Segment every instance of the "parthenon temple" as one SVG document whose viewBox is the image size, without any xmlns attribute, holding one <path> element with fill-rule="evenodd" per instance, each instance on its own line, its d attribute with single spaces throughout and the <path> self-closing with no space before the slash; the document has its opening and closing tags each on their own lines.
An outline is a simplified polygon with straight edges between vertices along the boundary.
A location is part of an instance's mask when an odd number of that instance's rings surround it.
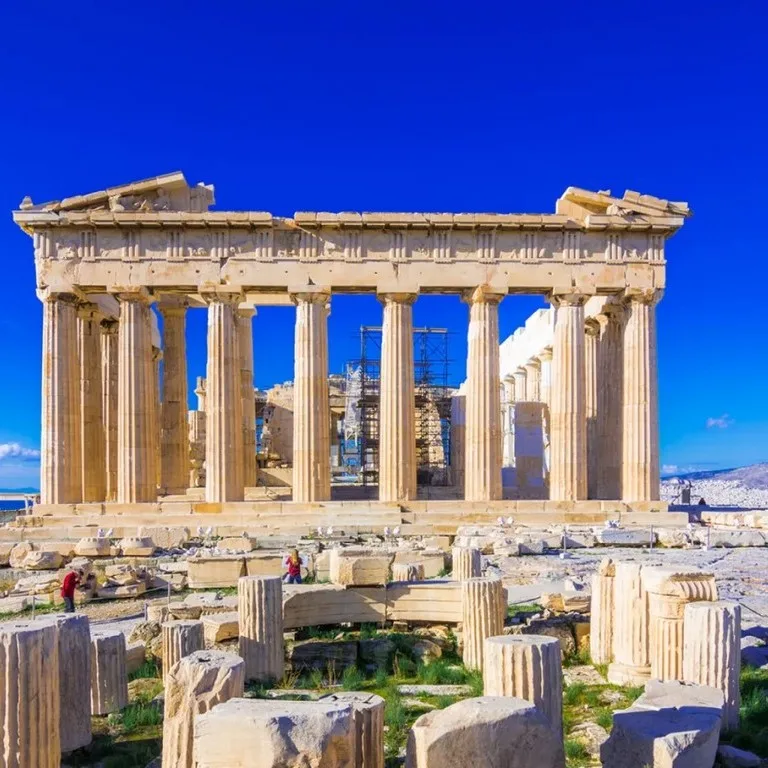
<svg viewBox="0 0 768 768">
<path fill-rule="evenodd" d="M 33 240 L 38 295 L 43 306 L 43 368 L 40 514 L 142 510 L 147 513 L 257 511 L 271 501 L 258 495 L 254 370 L 270 350 L 254 349 L 252 331 L 259 305 L 295 304 L 295 369 L 292 390 L 291 497 L 282 510 L 309 511 L 332 500 L 331 446 L 333 439 L 327 320 L 334 293 L 374 293 L 382 303 L 379 426 L 378 503 L 419 510 L 415 452 L 413 304 L 421 294 L 461 294 L 469 313 L 466 381 L 453 396 L 450 461 L 455 497 L 430 502 L 430 509 L 481 506 L 494 514 L 506 508 L 547 510 L 547 503 L 570 512 L 607 510 L 606 502 L 639 512 L 659 511 L 659 461 L 655 307 L 665 288 L 665 244 L 689 215 L 688 205 L 627 191 L 623 197 L 569 187 L 556 202 L 554 214 L 298 213 L 288 219 L 266 213 L 215 211 L 212 185 L 189 186 L 180 172 L 42 205 L 23 200 L 13 219 Z M 207 366 L 200 432 L 204 432 L 204 497 L 192 490 L 185 315 L 195 307 L 207 310 Z M 551 304 L 504 342 L 499 338 L 499 304 L 510 294 L 539 294 Z"/>
</svg>

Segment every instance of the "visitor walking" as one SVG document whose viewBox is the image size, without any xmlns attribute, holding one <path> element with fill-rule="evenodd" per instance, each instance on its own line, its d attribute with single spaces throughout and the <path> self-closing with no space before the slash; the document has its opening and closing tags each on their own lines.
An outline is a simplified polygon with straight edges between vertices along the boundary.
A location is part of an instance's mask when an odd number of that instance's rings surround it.
<svg viewBox="0 0 768 768">
<path fill-rule="evenodd" d="M 61 590 L 61 596 L 64 602 L 64 613 L 75 613 L 74 595 L 76 587 L 81 581 L 85 572 L 81 569 L 77 571 L 69 570 L 63 580 Z"/>
<path fill-rule="evenodd" d="M 301 559 L 297 549 L 293 549 L 285 560 L 284 564 L 287 568 L 287 572 L 284 578 L 285 583 L 292 584 L 302 584 L 301 569 Z"/>
</svg>

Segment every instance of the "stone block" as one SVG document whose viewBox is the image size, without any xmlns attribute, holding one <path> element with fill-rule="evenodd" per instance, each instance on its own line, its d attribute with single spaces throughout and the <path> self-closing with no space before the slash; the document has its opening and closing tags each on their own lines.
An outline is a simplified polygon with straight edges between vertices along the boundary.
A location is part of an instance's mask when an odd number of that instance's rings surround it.
<svg viewBox="0 0 768 768">
<path fill-rule="evenodd" d="M 284 658 L 282 584 L 281 579 L 274 577 L 242 577 L 238 583 L 239 651 L 246 663 L 246 680 L 264 682 L 282 679 L 284 671 Z"/>
<path fill-rule="evenodd" d="M 461 622 L 463 617 L 462 608 L 461 584 L 457 582 L 426 582 L 388 584 L 386 590 L 386 617 L 388 621 L 424 622 L 456 624 Z"/>
<path fill-rule="evenodd" d="M 62 566 L 64 559 L 60 553 L 54 550 L 35 550 L 28 553 L 24 559 L 21 567 L 27 570 L 56 570 Z"/>
<path fill-rule="evenodd" d="M 649 546 L 651 541 L 651 533 L 649 529 L 631 529 L 604 528 L 595 531 L 596 540 L 598 545 L 627 547 L 634 546 Z M 654 544 L 656 540 L 656 534 L 654 530 L 653 535 Z"/>
<path fill-rule="evenodd" d="M 246 574 L 245 558 L 241 556 L 213 556 L 193 557 L 188 560 L 188 581 L 190 589 L 200 589 L 236 586 L 240 577 Z"/>
<path fill-rule="evenodd" d="M 293 672 L 315 670 L 324 672 L 331 667 L 339 677 L 346 667 L 354 666 L 357 662 L 358 647 L 356 640 L 331 640 L 311 639 L 292 644 L 286 655 Z"/>
<path fill-rule="evenodd" d="M 354 765 L 358 768 L 384 768 L 384 717 L 385 699 L 375 694 L 364 692 L 345 692 L 329 694 L 320 698 L 320 702 L 336 703 L 344 705 L 348 704 L 352 706 L 355 732 L 355 756 Z"/>
<path fill-rule="evenodd" d="M 118 585 L 121 586 L 130 585 L 138 583 L 141 579 L 139 572 L 132 566 L 128 564 L 115 564 L 104 567 L 104 575 L 112 586 Z"/>
<path fill-rule="evenodd" d="M 229 550 L 235 553 L 248 553 L 255 549 L 255 541 L 248 536 L 237 536 L 233 537 L 227 537 L 220 539 L 217 543 L 218 550 Z"/>
<path fill-rule="evenodd" d="M 128 704 L 126 653 L 126 643 L 125 636 L 122 632 L 114 630 L 91 629 L 91 707 L 93 715 L 98 716 L 118 712 Z"/>
<path fill-rule="evenodd" d="M 351 705 L 334 703 L 232 699 L 196 717 L 194 728 L 194 750 L 195 768 L 299 768 L 311 766 L 315 768 L 355 768 L 355 724 Z"/>
<path fill-rule="evenodd" d="M 633 704 L 632 709 L 646 709 L 665 710 L 670 708 L 701 709 L 721 716 L 724 706 L 724 696 L 722 691 L 714 687 L 692 684 L 673 680 L 669 681 L 649 680 L 646 684 L 644 692 Z"/>
<path fill-rule="evenodd" d="M 123 556 L 130 557 L 148 557 L 152 555 L 156 548 L 154 543 L 151 538 L 143 537 L 127 537 L 120 540 L 117 546 L 122 552 Z"/>
<path fill-rule="evenodd" d="M 526 625 L 519 627 L 519 634 L 526 635 L 534 635 L 546 636 L 555 638 L 559 641 L 561 653 L 563 658 L 572 655 L 576 650 L 576 642 L 573 630 L 573 621 L 568 617 L 563 616 L 556 617 L 533 619 Z"/>
<path fill-rule="evenodd" d="M 284 555 L 281 553 L 269 552 L 256 552 L 245 555 L 246 576 L 274 576 L 281 577 L 285 574 L 284 561 Z M 306 575 L 306 568 L 302 568 L 302 574 Z"/>
<path fill-rule="evenodd" d="M 25 559 L 34 550 L 34 546 L 31 542 L 23 541 L 16 544 L 12 547 L 8 557 L 10 567 L 17 569 L 23 568 Z"/>
<path fill-rule="evenodd" d="M 545 716 L 532 703 L 511 697 L 484 697 L 467 699 L 440 710 L 436 710 L 421 716 L 414 724 L 409 735 L 406 756 L 406 768 L 447 768 L 451 766 L 502 766 L 506 768 L 564 768 L 565 763 L 562 740 Z"/>
<path fill-rule="evenodd" d="M 425 577 L 423 564 L 419 563 L 399 562 L 394 562 L 392 568 L 392 580 L 395 582 L 412 582 L 423 581 Z"/>
<path fill-rule="evenodd" d="M 724 768 L 759 768 L 763 765 L 763 761 L 758 755 L 729 745 L 720 745 L 717 751 L 717 755 L 720 763 Z"/>
<path fill-rule="evenodd" d="M 60 737 L 60 703 L 58 643 L 56 627 L 52 623 L 15 620 L 0 624 L 0 698 L 4 714 L 0 721 L 0 744 L 2 748 L 2 764 L 4 768 L 55 768 L 60 765 L 61 746 Z"/>
<path fill-rule="evenodd" d="M 126 672 L 129 675 L 137 671 L 144 663 L 146 659 L 146 647 L 144 642 L 138 641 L 126 645 Z"/>
<path fill-rule="evenodd" d="M 359 624 L 366 623 L 384 623 L 387 613 L 387 597 L 389 593 L 389 587 L 357 587 L 347 588 L 336 585 L 283 585 L 283 607 L 284 629 L 347 623 Z"/>
<path fill-rule="evenodd" d="M 147 622 L 154 622 L 161 624 L 168 620 L 169 620 L 169 606 L 164 603 L 153 603 L 145 602 L 145 614 Z"/>
<path fill-rule="evenodd" d="M 167 550 L 182 547 L 190 538 L 190 532 L 187 527 L 179 526 L 139 526 L 137 532 L 138 537 L 144 539 L 150 539 L 156 547 Z"/>
<path fill-rule="evenodd" d="M 542 607 L 556 613 L 576 612 L 579 613 L 589 613 L 591 608 L 591 594 L 587 592 L 564 592 L 562 593 L 542 593 L 539 600 Z"/>
<path fill-rule="evenodd" d="M 389 580 L 392 559 L 389 555 L 381 554 L 356 554 L 340 549 L 335 549 L 331 551 L 330 568 L 330 577 L 332 583 L 345 586 L 372 586 L 385 585 Z"/>
<path fill-rule="evenodd" d="M 197 651 L 180 660 L 169 672 L 165 681 L 162 768 L 191 768 L 195 765 L 193 753 L 194 745 L 194 718 L 231 699 L 242 697 L 244 692 L 245 663 L 237 655 L 215 651 Z"/>
<path fill-rule="evenodd" d="M 114 586 L 106 586 L 98 588 L 98 595 L 100 598 L 115 599 L 137 598 L 146 592 L 146 585 L 143 581 L 135 584 L 131 584 Z"/>
<path fill-rule="evenodd" d="M 694 542 L 702 545 L 707 544 L 714 548 L 759 547 L 765 546 L 768 540 L 764 531 L 751 529 L 730 530 L 707 528 L 695 528 L 691 534 Z"/>
<path fill-rule="evenodd" d="M 218 643 L 237 638 L 239 635 L 238 612 L 233 612 L 217 613 L 201 617 L 206 647 L 210 648 L 216 643 Z"/>
<path fill-rule="evenodd" d="M 395 554 L 395 558 L 393 566 L 399 563 L 420 564 L 424 570 L 424 578 L 429 579 L 438 577 L 445 571 L 446 563 L 446 557 L 444 551 L 412 550 L 407 551 L 400 551 Z"/>
</svg>

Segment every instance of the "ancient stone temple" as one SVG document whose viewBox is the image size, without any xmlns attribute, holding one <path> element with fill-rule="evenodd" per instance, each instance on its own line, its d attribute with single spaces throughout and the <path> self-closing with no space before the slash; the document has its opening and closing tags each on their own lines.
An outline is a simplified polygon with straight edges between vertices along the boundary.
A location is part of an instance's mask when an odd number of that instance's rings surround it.
<svg viewBox="0 0 768 768">
<path fill-rule="evenodd" d="M 33 240 L 38 293 L 43 307 L 43 371 L 41 507 L 51 515 L 75 505 L 82 511 L 120 511 L 120 504 L 149 513 L 161 511 L 222 511 L 222 504 L 251 504 L 250 490 L 255 485 L 253 369 L 261 363 L 251 341 L 255 305 L 294 304 L 296 311 L 292 485 L 293 504 L 327 502 L 331 496 L 327 318 L 334 293 L 369 292 L 382 299 L 384 364 L 382 369 L 379 441 L 388 448 L 381 472 L 380 503 L 416 503 L 414 483 L 413 362 L 405 352 L 412 325 L 412 305 L 420 294 L 458 294 L 469 305 L 467 377 L 461 422 L 461 485 L 467 502 L 501 502 L 506 438 L 502 392 L 531 407 L 519 409 L 520 426 L 542 424 L 549 500 L 574 506 L 590 498 L 620 500 L 644 512 L 658 497 L 658 434 L 655 306 L 665 288 L 665 243 L 690 214 L 687 205 L 629 192 L 620 198 L 569 187 L 547 214 L 297 213 L 289 219 L 262 212 L 213 211 L 213 186 L 189 186 L 180 172 L 38 206 L 26 197 L 13 219 Z M 541 294 L 552 303 L 551 339 L 504 371 L 499 346 L 498 306 L 509 294 Z M 196 467 L 191 478 L 185 330 L 186 313 L 197 307 L 208 313 L 204 422 L 192 425 Z M 189 496 L 188 486 L 204 482 L 204 499 Z M 614 451 L 616 430 L 621 433 L 621 454 Z M 157 313 L 162 316 L 162 342 L 157 335 Z M 529 460 L 527 478 L 541 470 Z"/>
</svg>

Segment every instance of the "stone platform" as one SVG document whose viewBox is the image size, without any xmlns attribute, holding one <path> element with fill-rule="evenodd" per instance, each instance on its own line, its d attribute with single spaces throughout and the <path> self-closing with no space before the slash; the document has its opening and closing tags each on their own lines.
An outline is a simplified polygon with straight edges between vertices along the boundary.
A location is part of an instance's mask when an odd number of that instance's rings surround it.
<svg viewBox="0 0 768 768">
<path fill-rule="evenodd" d="M 209 503 L 194 500 L 175 501 L 152 503 L 120 504 L 113 503 L 36 505 L 30 515 L 18 517 L 15 526 L 0 529 L 0 541 L 31 540 L 38 538 L 77 538 L 90 535 L 95 528 L 112 528 L 114 537 L 137 535 L 139 526 L 158 526 L 211 527 L 217 536 L 239 535 L 244 531 L 251 535 L 274 533 L 306 534 L 315 532 L 318 526 L 352 534 L 383 533 L 385 527 L 401 527 L 401 535 L 455 534 L 459 526 L 471 524 L 492 524 L 500 517 L 513 517 L 515 525 L 537 527 L 552 525 L 602 525 L 609 520 L 620 520 L 623 526 L 684 527 L 688 522 L 688 513 L 670 513 L 665 502 L 647 502 L 631 504 L 616 501 L 583 501 L 579 502 L 525 501 L 471 502 L 451 500 L 414 501 L 403 505 L 374 501 L 317 502 L 311 503 L 280 501 Z"/>
</svg>

